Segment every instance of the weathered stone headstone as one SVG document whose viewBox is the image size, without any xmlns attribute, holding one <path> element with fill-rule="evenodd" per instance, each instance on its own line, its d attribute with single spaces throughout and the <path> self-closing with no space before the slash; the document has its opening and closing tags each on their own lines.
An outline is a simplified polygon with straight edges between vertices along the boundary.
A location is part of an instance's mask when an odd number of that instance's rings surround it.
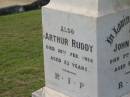
<svg viewBox="0 0 130 97">
<path fill-rule="evenodd" d="M 44 35 L 43 33 L 44 39 L 44 53 L 45 73 L 46 87 L 44 88 L 43 97 L 122 97 L 130 92 L 130 0 L 53 0 L 45 7 L 43 7 L 43 25 Z M 34 97 L 41 97 L 35 95 L 38 93 L 33 93 Z M 130 95 L 128 95 L 124 97 L 130 97 Z"/>
</svg>

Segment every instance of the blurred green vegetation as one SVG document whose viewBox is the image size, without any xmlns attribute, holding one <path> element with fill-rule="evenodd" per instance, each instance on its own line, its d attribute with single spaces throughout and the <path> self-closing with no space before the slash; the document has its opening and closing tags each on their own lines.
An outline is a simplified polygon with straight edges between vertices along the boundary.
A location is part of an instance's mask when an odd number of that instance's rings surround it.
<svg viewBox="0 0 130 97">
<path fill-rule="evenodd" d="M 36 10 L 34 11 L 21 13 L 19 14 L 15 14 L 4 16 L 0 16 L 0 97 L 31 97 L 31 93 L 36 90 L 44 86 L 44 80 L 43 61 L 42 44 L 41 15 L 41 14 L 40 10 Z"/>
</svg>

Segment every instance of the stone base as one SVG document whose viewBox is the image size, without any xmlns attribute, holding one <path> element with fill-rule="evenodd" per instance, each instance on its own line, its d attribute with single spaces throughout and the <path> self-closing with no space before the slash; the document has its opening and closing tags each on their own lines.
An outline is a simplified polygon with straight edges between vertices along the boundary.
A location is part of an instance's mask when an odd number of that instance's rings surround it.
<svg viewBox="0 0 130 97">
<path fill-rule="evenodd" d="M 44 94 L 45 96 L 44 89 L 45 88 L 42 88 L 32 93 L 32 97 L 45 97 Z"/>
<path fill-rule="evenodd" d="M 38 90 L 33 93 L 32 92 L 32 97 L 70 97 L 63 94 L 53 90 L 54 89 L 46 88 L 48 87 L 44 87 Z"/>
<path fill-rule="evenodd" d="M 32 97 L 70 97 L 63 94 L 58 92 L 46 87 L 44 87 L 32 93 Z M 126 94 L 128 95 L 122 96 L 123 97 L 130 97 L 130 94 Z"/>
</svg>

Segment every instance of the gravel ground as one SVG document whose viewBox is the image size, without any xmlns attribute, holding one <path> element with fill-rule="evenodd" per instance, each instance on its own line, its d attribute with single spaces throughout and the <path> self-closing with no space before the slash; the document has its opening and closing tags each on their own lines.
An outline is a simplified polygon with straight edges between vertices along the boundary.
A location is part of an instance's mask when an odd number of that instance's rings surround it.
<svg viewBox="0 0 130 97">
<path fill-rule="evenodd" d="M 0 8 L 1 8 L 14 5 L 25 5 L 33 2 L 37 0 L 0 0 Z"/>
</svg>

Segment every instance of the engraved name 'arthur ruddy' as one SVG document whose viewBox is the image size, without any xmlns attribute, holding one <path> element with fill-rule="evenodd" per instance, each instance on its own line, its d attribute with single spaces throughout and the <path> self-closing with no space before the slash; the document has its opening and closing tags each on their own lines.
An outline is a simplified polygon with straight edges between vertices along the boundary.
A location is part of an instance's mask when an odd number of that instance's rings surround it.
<svg viewBox="0 0 130 97">
<path fill-rule="evenodd" d="M 79 50 L 88 52 L 92 53 L 93 51 L 94 46 L 90 44 L 78 41 L 74 39 L 72 39 L 70 40 L 64 37 L 62 37 L 54 35 L 47 33 L 45 35 L 45 39 L 49 41 L 57 43 L 65 46 L 69 46 L 71 43 L 71 47 Z"/>
</svg>

